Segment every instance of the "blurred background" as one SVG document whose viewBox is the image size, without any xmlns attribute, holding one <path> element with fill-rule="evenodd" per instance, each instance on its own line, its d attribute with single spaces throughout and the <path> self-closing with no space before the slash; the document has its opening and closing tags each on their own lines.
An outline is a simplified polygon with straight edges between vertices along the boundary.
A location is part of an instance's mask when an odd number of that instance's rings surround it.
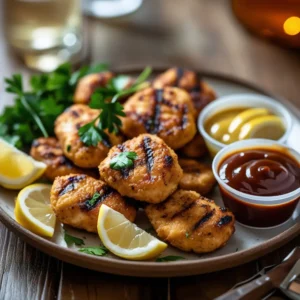
<svg viewBox="0 0 300 300">
<path fill-rule="evenodd" d="M 113 67 L 118 68 L 150 65 L 154 66 L 169 65 L 179 65 L 217 72 L 243 78 L 266 87 L 277 87 L 274 92 L 281 92 L 283 82 L 294 76 L 298 76 L 300 40 L 300 0 L 189 0 L 183 1 L 173 0 L 23 0 L 1 0 L 0 62 L 1 76 L 30 69 L 36 69 L 42 71 L 50 71 L 63 61 L 71 61 L 75 66 L 91 62 L 107 62 Z M 297 91 L 293 89 L 284 93 L 291 98 L 295 97 Z"/>
</svg>

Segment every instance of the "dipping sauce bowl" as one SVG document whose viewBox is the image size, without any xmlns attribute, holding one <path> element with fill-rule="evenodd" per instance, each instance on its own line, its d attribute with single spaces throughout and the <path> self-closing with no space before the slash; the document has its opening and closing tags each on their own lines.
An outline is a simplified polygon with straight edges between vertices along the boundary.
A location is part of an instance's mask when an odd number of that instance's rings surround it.
<svg viewBox="0 0 300 300">
<path fill-rule="evenodd" d="M 250 139 L 233 143 L 225 147 L 215 156 L 212 166 L 214 175 L 219 185 L 220 190 L 225 206 L 229 208 L 234 214 L 237 220 L 241 223 L 249 226 L 263 228 L 276 226 L 288 220 L 292 215 L 300 199 L 300 154 L 276 141 L 264 139 Z"/>
<path fill-rule="evenodd" d="M 238 111 L 242 109 L 247 109 L 256 108 L 262 110 L 268 110 L 276 119 L 280 118 L 283 128 L 283 133 L 277 141 L 281 143 L 286 143 L 292 128 L 293 119 L 289 111 L 279 102 L 271 98 L 264 96 L 253 94 L 236 94 L 218 98 L 206 106 L 199 115 L 198 122 L 198 128 L 203 138 L 211 156 L 213 157 L 231 141 L 224 143 L 214 138 L 211 133 L 207 132 L 207 125 L 214 116 L 222 115 L 222 112 L 231 111 L 232 114 L 238 115 Z M 236 139 L 232 141 L 245 140 L 247 139 L 241 135 Z M 266 136 L 254 136 L 260 138 L 273 139 L 273 138 Z M 219 125 L 223 124 L 227 122 L 220 122 Z M 268 132 L 274 133 L 269 128 Z"/>
</svg>

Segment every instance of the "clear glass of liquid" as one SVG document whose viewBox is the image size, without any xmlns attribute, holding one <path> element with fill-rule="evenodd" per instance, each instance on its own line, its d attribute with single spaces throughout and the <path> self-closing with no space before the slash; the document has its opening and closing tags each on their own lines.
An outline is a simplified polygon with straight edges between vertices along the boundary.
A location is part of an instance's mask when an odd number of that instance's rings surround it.
<svg viewBox="0 0 300 300">
<path fill-rule="evenodd" d="M 81 5 L 80 0 L 5 0 L 4 10 L 5 22 L 5 31 L 7 39 L 10 45 L 29 67 L 43 71 L 53 71 L 59 64 L 69 61 L 75 63 L 79 61 L 81 57 L 82 41 L 82 34 L 81 29 L 82 25 L 81 14 Z"/>
</svg>

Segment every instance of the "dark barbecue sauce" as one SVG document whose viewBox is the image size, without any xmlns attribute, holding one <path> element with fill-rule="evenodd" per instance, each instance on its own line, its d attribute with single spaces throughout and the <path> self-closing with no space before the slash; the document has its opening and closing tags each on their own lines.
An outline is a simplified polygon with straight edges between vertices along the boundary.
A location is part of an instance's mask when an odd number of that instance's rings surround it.
<svg viewBox="0 0 300 300">
<path fill-rule="evenodd" d="M 246 149 L 229 155 L 224 158 L 219 165 L 219 176 L 226 184 L 238 191 L 248 194 L 262 197 L 261 200 L 266 196 L 276 196 L 286 194 L 300 188 L 300 162 L 279 148 L 269 149 L 271 148 L 261 148 L 257 149 Z M 252 204 L 235 198 L 221 187 L 222 196 L 226 206 L 232 210 L 239 222 L 252 226 L 263 227 L 275 226 L 285 221 L 292 215 L 294 210 L 297 205 L 299 198 L 294 199 L 286 203 L 275 205 Z"/>
</svg>

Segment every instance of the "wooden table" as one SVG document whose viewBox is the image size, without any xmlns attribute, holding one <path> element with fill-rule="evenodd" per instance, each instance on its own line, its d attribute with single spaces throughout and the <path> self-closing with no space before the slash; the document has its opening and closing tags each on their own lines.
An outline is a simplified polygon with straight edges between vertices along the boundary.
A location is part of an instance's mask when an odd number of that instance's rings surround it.
<svg viewBox="0 0 300 300">
<path fill-rule="evenodd" d="M 95 19 L 86 19 L 86 32 L 89 42 L 90 58 L 92 62 L 102 61 L 109 62 L 114 66 L 153 65 L 177 65 L 201 68 L 239 77 L 285 97 L 300 108 L 299 92 L 300 64 L 299 53 L 270 44 L 244 31 L 234 18 L 227 0 L 167 0 L 146 0 L 141 9 L 133 15 L 117 21 L 102 21 Z M 63 263 L 46 255 L 26 244 L 14 234 L 10 232 L 0 223 L 0 300 L 23 299 L 109 299 L 119 300 L 124 299 L 136 300 L 141 299 L 211 299 L 223 293 L 237 283 L 250 277 L 265 266 L 277 263 L 300 242 L 299 236 L 284 247 L 256 261 L 225 271 L 205 275 L 182 278 L 161 279 L 133 278 L 98 273 Z M 29 74 L 28 70 L 11 54 L 5 43 L 2 30 L 0 36 L 0 105 L 4 96 L 3 87 L 3 77 L 15 72 Z M 278 291 L 271 299 L 285 299 Z"/>
</svg>

